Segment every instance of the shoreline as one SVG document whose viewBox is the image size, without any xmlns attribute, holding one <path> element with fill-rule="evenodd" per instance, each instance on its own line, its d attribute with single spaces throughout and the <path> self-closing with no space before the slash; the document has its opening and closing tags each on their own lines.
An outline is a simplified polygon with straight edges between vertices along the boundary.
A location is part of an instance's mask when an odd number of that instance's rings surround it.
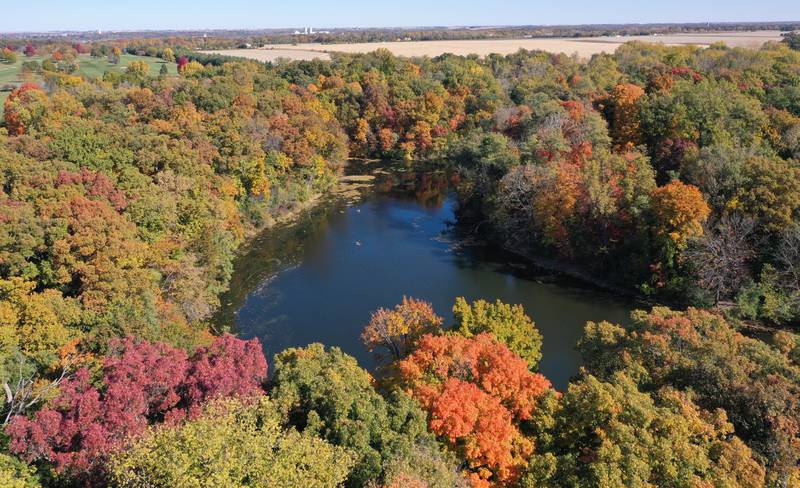
<svg viewBox="0 0 800 488">
<path fill-rule="evenodd" d="M 345 173 L 338 177 L 336 183 L 328 190 L 315 194 L 307 200 L 296 203 L 261 227 L 246 234 L 242 244 L 236 249 L 236 258 L 241 257 L 256 243 L 271 231 L 281 227 L 295 225 L 305 213 L 313 210 L 322 204 L 344 203 L 349 206 L 361 200 L 365 191 L 373 190 L 378 172 L 385 171 L 385 165 L 372 163 L 388 163 L 369 160 L 352 160 L 347 166 L 358 168 L 356 174 Z M 634 302 L 645 307 L 664 306 L 680 310 L 685 309 L 688 305 L 654 300 L 643 295 L 634 288 L 614 284 L 591 273 L 583 267 L 553 258 L 541 256 L 484 237 L 482 239 L 486 244 L 522 261 L 529 270 L 535 273 L 551 275 L 554 281 L 561 280 L 564 285 L 594 290 Z M 735 319 L 740 329 L 754 333 L 773 333 L 788 329 L 769 325 L 746 319 Z M 701 307 L 724 315 L 725 308 Z M 213 315 L 217 314 L 223 306 L 220 302 Z M 513 262 L 509 260 L 506 264 L 513 266 Z M 228 291 L 220 293 L 220 298 Z M 460 226 L 456 221 L 455 226 Z"/>
</svg>

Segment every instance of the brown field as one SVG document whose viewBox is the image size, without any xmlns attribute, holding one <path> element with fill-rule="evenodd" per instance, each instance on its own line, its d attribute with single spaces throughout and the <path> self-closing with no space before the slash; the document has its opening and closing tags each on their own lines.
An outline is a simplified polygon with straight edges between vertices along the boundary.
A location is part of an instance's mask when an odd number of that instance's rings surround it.
<svg viewBox="0 0 800 488">
<path fill-rule="evenodd" d="M 683 34 L 655 36 L 601 37 L 579 39 L 567 38 L 537 39 L 422 41 L 334 44 L 299 43 L 292 45 L 268 45 L 262 48 L 207 51 L 202 52 L 228 55 L 263 61 L 273 61 L 280 58 L 286 58 L 294 60 L 329 59 L 330 52 L 355 53 L 370 52 L 380 48 L 385 48 L 397 55 L 410 57 L 421 56 L 436 56 L 446 53 L 461 55 L 475 54 L 482 56 L 493 53 L 502 54 L 514 53 L 520 49 L 535 50 L 542 50 L 555 53 L 577 54 L 580 58 L 587 58 L 602 52 L 613 52 L 623 43 L 635 40 L 662 43 L 668 45 L 690 45 L 707 46 L 716 42 L 723 42 L 732 47 L 758 47 L 769 41 L 777 41 L 781 39 L 779 31 L 723 32 L 700 34 Z"/>
<path fill-rule="evenodd" d="M 279 59 L 302 60 L 311 60 L 316 59 L 329 60 L 330 56 L 327 52 L 305 49 L 292 45 L 281 45 L 281 47 L 269 47 L 254 49 L 237 49 L 223 50 L 201 51 L 202 53 L 213 54 L 219 54 L 256 60 L 259 61 L 275 61 Z"/>
</svg>

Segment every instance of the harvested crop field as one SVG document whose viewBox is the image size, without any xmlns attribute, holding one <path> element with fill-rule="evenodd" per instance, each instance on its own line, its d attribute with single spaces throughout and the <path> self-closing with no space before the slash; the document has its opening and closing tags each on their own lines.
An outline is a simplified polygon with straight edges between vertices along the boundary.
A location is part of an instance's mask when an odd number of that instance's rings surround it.
<svg viewBox="0 0 800 488">
<path fill-rule="evenodd" d="M 283 45 L 279 47 L 269 47 L 254 49 L 239 49 L 208 51 L 201 51 L 202 53 L 213 54 L 219 54 L 262 61 L 275 61 L 279 59 L 302 60 L 311 60 L 315 59 L 330 60 L 330 55 L 326 52 L 319 50 L 304 49 L 297 46 Z"/>
<path fill-rule="evenodd" d="M 280 58 L 286 58 L 294 60 L 329 59 L 328 53 L 338 52 L 347 53 L 363 53 L 382 48 L 387 49 L 397 55 L 410 57 L 421 56 L 436 56 L 446 53 L 461 55 L 475 54 L 483 56 L 493 53 L 502 54 L 514 53 L 520 49 L 549 51 L 555 53 L 576 54 L 584 59 L 601 52 L 613 52 L 624 43 L 636 40 L 661 43 L 668 45 L 693 45 L 706 46 L 718 42 L 723 42 L 732 47 L 758 47 L 769 41 L 779 41 L 782 34 L 778 31 L 754 31 L 750 32 L 713 33 L 615 37 L 530 39 L 466 40 L 440 41 L 408 41 L 342 44 L 299 43 L 292 45 L 267 45 L 262 48 L 209 51 L 204 52 L 228 55 L 263 61 L 273 61 Z"/>
</svg>

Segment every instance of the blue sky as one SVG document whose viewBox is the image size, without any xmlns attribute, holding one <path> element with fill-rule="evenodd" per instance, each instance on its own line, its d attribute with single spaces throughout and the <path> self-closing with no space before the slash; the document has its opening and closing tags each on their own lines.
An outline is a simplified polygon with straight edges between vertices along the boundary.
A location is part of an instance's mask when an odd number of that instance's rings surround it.
<svg viewBox="0 0 800 488">
<path fill-rule="evenodd" d="M 457 25 L 582 24 L 611 23 L 800 20 L 800 0 L 726 0 L 716 1 L 690 0 L 664 0 L 652 2 L 647 0 L 564 0 L 560 2 L 536 0 L 332 0 L 264 0 L 260 1 L 238 0 L 141 0 L 131 1 L 97 0 L 4 0 L 0 14 L 0 32 L 59 30 L 182 29 L 209 28 L 260 28 L 313 26 L 317 27 Z"/>
</svg>

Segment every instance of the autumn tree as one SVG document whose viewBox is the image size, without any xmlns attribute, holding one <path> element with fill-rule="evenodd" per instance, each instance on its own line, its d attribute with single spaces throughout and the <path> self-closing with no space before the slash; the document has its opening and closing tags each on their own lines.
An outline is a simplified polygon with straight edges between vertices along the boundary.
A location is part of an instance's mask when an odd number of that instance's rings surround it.
<svg viewBox="0 0 800 488">
<path fill-rule="evenodd" d="M 16 52 L 6 47 L 0 51 L 0 59 L 2 59 L 4 63 L 9 64 L 15 64 L 18 58 Z"/>
<path fill-rule="evenodd" d="M 644 90 L 636 84 L 624 83 L 615 86 L 608 98 L 608 102 L 611 113 L 610 124 L 611 136 L 616 147 L 621 150 L 627 150 L 642 143 L 643 141 L 640 125 L 640 110 L 639 103 L 644 94 Z"/>
<path fill-rule="evenodd" d="M 335 445 L 347 448 L 354 456 L 355 464 L 347 479 L 347 486 L 363 486 L 371 480 L 384 481 L 389 474 L 385 469 L 399 462 L 408 466 L 415 465 L 402 461 L 419 449 L 431 449 L 432 438 L 427 431 L 424 413 L 416 402 L 403 393 L 395 391 L 384 398 L 374 388 L 371 376 L 357 364 L 356 360 L 335 347 L 327 350 L 320 344 L 313 344 L 305 348 L 290 348 L 276 355 L 269 393 L 278 408 L 288 417 L 289 423 L 305 433 L 318 436 Z M 432 462 L 439 463 L 438 448 L 432 448 L 430 454 Z M 422 469 L 428 464 L 419 464 Z"/>
<path fill-rule="evenodd" d="M 675 181 L 655 189 L 652 194 L 652 207 L 656 226 L 655 230 L 657 235 L 668 238 L 678 249 L 684 249 L 690 238 L 703 235 L 703 224 L 710 214 L 710 210 L 701 192 L 694 186 L 685 184 L 679 181 Z"/>
<path fill-rule="evenodd" d="M 107 59 L 110 64 L 119 64 L 119 63 L 121 59 L 122 52 L 120 48 L 118 47 L 112 47 L 114 48 L 109 51 Z"/>
<path fill-rule="evenodd" d="M 20 416 L 13 418 L 6 431 L 11 437 L 11 450 L 29 461 L 40 460 L 52 463 L 57 473 L 89 483 L 102 483 L 105 476 L 104 462 L 108 455 L 122 446 L 129 438 L 141 435 L 150 423 L 172 422 L 198 414 L 203 402 L 221 396 L 239 395 L 244 397 L 261 394 L 261 384 L 266 376 L 266 363 L 258 340 L 243 341 L 224 335 L 207 348 L 199 348 L 191 358 L 184 351 L 159 343 L 137 342 L 130 338 L 110 343 L 111 353 L 103 359 L 99 386 L 92 382 L 92 371 L 84 367 L 62 383 L 57 397 L 31 418 Z"/>
<path fill-rule="evenodd" d="M 757 339 L 747 337 L 738 332 L 721 316 L 707 311 L 690 308 L 684 313 L 657 306 L 649 313 L 640 310 L 634 313 L 632 326 L 627 328 L 607 323 L 588 323 L 579 344 L 588 371 L 604 379 L 612 378 L 615 373 L 621 371 L 637 382 L 643 391 L 655 391 L 665 386 L 694 393 L 694 401 L 706 410 L 722 409 L 739 437 L 759 456 L 763 457 L 767 470 L 767 480 L 782 482 L 798 475 L 796 464 L 798 457 L 797 441 L 800 429 L 794 419 L 800 410 L 800 391 L 795 380 L 800 371 L 790 359 L 772 346 Z"/>
<path fill-rule="evenodd" d="M 130 447 L 113 455 L 109 463 L 110 480 L 114 486 L 139 486 L 168 487 L 189 485 L 199 487 L 238 486 L 300 486 L 317 487 L 338 486 L 344 481 L 352 465 L 352 459 L 345 449 L 334 446 L 308 433 L 299 433 L 291 428 L 285 429 L 284 420 L 273 404 L 265 396 L 253 402 L 244 402 L 234 399 L 217 400 L 205 406 L 198 417 L 176 426 L 162 425 L 150 429 Z"/>
<path fill-rule="evenodd" d="M 41 488 L 40 477 L 34 467 L 30 466 L 20 459 L 4 453 L 0 453 L 0 485 L 9 488 Z"/>
<path fill-rule="evenodd" d="M 51 289 L 36 292 L 34 283 L 17 278 L 9 280 L 0 280 L 0 380 L 4 393 L 4 401 L 0 410 L 0 423 L 5 424 L 14 416 L 28 413 L 37 408 L 56 393 L 59 385 L 74 369 L 81 355 L 76 347 L 82 337 L 80 307 L 74 299 L 66 298 L 58 291 Z"/>
<path fill-rule="evenodd" d="M 722 411 L 705 411 L 692 402 L 690 395 L 666 388 L 651 395 L 638 389 L 636 383 L 623 374 L 616 374 L 606 382 L 590 375 L 570 384 L 555 413 L 552 428 L 552 442 L 539 448 L 547 453 L 534 455 L 520 485 L 534 487 L 589 486 L 598 487 L 635 486 L 731 486 L 756 488 L 765 486 L 765 471 L 752 452 L 733 432 L 733 428 Z"/>
<path fill-rule="evenodd" d="M 390 460 L 384 467 L 384 488 L 467 488 L 471 486 L 468 476 L 459 467 L 460 462 L 455 457 L 454 453 L 442 451 L 438 443 L 433 443 L 426 445 L 417 445 L 402 457 L 396 457 Z"/>
<path fill-rule="evenodd" d="M 192 60 L 182 66 L 179 62 L 178 66 L 181 68 L 180 73 L 185 76 L 189 76 L 201 72 L 204 68 L 203 64 L 197 61 Z"/>
<path fill-rule="evenodd" d="M 541 355 L 542 336 L 521 305 L 508 305 L 498 300 L 493 304 L 481 299 L 477 300 L 470 304 L 462 297 L 458 297 L 453 307 L 454 320 L 454 329 L 465 337 L 470 338 L 482 333 L 489 333 L 528 363 L 530 369 L 536 372 Z"/>
<path fill-rule="evenodd" d="M 136 79 L 140 79 L 147 76 L 150 68 L 147 62 L 143 61 L 132 61 L 127 67 L 127 73 Z"/>
<path fill-rule="evenodd" d="M 176 60 L 174 52 L 170 47 L 164 49 L 161 53 L 160 57 L 165 61 L 168 63 L 175 63 Z"/>
<path fill-rule="evenodd" d="M 4 103 L 4 115 L 5 125 L 11 135 L 20 135 L 25 133 L 35 121 L 39 120 L 43 113 L 45 108 L 46 95 L 40 86 L 33 83 L 26 83 L 11 92 Z"/>
<path fill-rule="evenodd" d="M 177 68 L 179 73 L 182 73 L 184 69 L 189 63 L 189 61 L 187 57 L 182 55 L 178 58 L 177 63 Z"/>
<path fill-rule="evenodd" d="M 442 318 L 436 315 L 430 303 L 404 296 L 402 302 L 391 309 L 380 308 L 372 314 L 370 321 L 362 333 L 361 339 L 372 353 L 379 348 L 386 349 L 391 359 L 396 360 L 402 359 L 408 355 L 422 335 L 436 333 L 442 324 Z"/>
<path fill-rule="evenodd" d="M 415 351 L 399 364 L 400 376 L 406 388 L 428 411 L 430 430 L 462 454 L 467 461 L 474 482 L 478 484 L 512 482 L 518 478 L 527 458 L 534 450 L 533 442 L 520 431 L 518 423 L 531 420 L 538 415 L 539 404 L 551 395 L 550 383 L 544 377 L 529 370 L 528 363 L 488 334 L 482 333 L 470 339 L 458 335 L 440 336 L 425 335 L 421 338 Z"/>
<path fill-rule="evenodd" d="M 662 288 L 669 293 L 682 293 L 686 286 L 684 277 L 681 272 L 682 256 L 690 240 L 700 238 L 704 232 L 704 224 L 711 211 L 699 189 L 692 185 L 688 185 L 676 180 L 653 190 L 650 198 L 652 219 L 651 228 L 654 235 L 654 252 L 655 262 L 650 265 L 651 276 L 650 281 L 642 286 L 645 291 L 651 293 Z"/>
</svg>

